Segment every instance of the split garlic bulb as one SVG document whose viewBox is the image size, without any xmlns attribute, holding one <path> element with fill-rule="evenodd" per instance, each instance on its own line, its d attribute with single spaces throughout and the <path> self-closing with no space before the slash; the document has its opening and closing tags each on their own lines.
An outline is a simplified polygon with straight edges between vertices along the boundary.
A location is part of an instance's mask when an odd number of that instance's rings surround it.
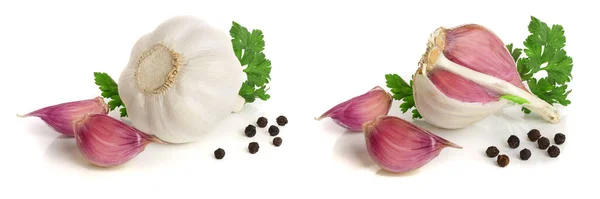
<svg viewBox="0 0 600 199">
<path fill-rule="evenodd" d="M 230 38 L 227 33 L 209 25 L 205 21 L 189 16 L 179 16 L 167 20 L 161 24 L 153 31 L 141 37 L 135 44 L 132 50 L 129 63 L 122 72 L 118 81 L 119 96 L 127 108 L 128 116 L 135 127 L 144 132 L 154 135 L 164 141 L 172 143 L 184 143 L 196 141 L 202 135 L 210 131 L 215 125 L 244 104 L 244 100 L 238 94 L 245 77 L 240 63 L 234 53 Z"/>
<path fill-rule="evenodd" d="M 481 120 L 505 107 L 510 102 L 500 97 L 509 95 L 525 101 L 523 106 L 536 113 L 551 123 L 558 123 L 560 119 L 557 110 L 551 105 L 535 96 L 525 88 L 517 71 L 516 65 L 508 50 L 500 39 L 494 33 L 482 26 L 474 24 L 470 24 L 448 29 L 441 27 L 432 34 L 428 42 L 426 51 L 419 63 L 419 68 L 414 75 L 413 92 L 416 108 L 426 121 L 438 127 L 452 129 L 462 128 Z"/>
</svg>

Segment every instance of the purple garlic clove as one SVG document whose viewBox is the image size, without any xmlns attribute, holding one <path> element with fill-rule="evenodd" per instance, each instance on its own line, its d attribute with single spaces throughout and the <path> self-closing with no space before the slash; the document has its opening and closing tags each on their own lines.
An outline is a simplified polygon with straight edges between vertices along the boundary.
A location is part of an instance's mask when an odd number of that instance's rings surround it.
<svg viewBox="0 0 600 199">
<path fill-rule="evenodd" d="M 368 92 L 337 105 L 330 109 L 315 120 L 320 120 L 324 118 L 331 117 L 332 120 L 339 125 L 351 131 L 360 132 L 364 123 L 372 120 L 381 115 L 387 115 L 391 107 L 392 101 L 392 96 L 382 88 L 380 86 L 376 86 Z"/>
<path fill-rule="evenodd" d="M 446 147 L 450 147 L 462 149 L 462 147 L 455 144 L 400 118 L 391 116 L 379 116 L 374 120 L 364 125 L 364 129 L 368 153 L 378 166 L 385 170 L 396 173 L 408 172 L 419 168 L 423 166 L 439 155 L 442 149 Z"/>
<path fill-rule="evenodd" d="M 448 129 L 456 129 L 463 128 L 481 120 L 499 111 L 511 102 L 502 97 L 507 96 L 520 99 L 522 106 L 541 116 L 551 123 L 560 123 L 560 116 L 556 108 L 531 93 L 524 85 L 517 70 L 515 61 L 503 42 L 495 33 L 485 27 L 475 24 L 468 24 L 452 28 L 440 27 L 430 36 L 426 50 L 419 62 L 419 67 L 413 77 L 413 94 L 415 105 L 423 119 L 435 126 Z"/>
<path fill-rule="evenodd" d="M 85 159 L 95 165 L 103 167 L 109 167 L 122 164 L 136 157 L 139 153 L 143 152 L 148 144 L 152 142 L 165 143 L 155 137 L 142 132 L 137 129 L 107 115 L 99 114 L 89 114 L 74 123 L 75 137 L 78 148 Z"/>
<path fill-rule="evenodd" d="M 449 29 L 443 29 L 439 39 L 444 42 L 438 46 L 448 60 L 475 71 L 486 74 L 505 81 L 520 89 L 527 91 L 521 80 L 514 61 L 512 57 L 499 37 L 485 27 L 475 24 L 469 24 Z M 479 102 L 484 103 L 498 101 L 498 97 L 502 94 L 493 91 L 457 74 L 448 71 L 439 67 L 429 73 L 429 77 L 436 87 L 448 97 L 466 102 Z M 463 92 L 456 92 L 458 90 Z"/>
<path fill-rule="evenodd" d="M 38 117 L 54 130 L 62 134 L 69 136 L 74 136 L 73 123 L 74 121 L 79 119 L 87 114 L 107 114 L 109 111 L 108 107 L 102 97 L 95 97 L 95 98 L 86 100 L 67 102 L 39 109 L 24 115 L 17 115 L 20 117 Z"/>
</svg>

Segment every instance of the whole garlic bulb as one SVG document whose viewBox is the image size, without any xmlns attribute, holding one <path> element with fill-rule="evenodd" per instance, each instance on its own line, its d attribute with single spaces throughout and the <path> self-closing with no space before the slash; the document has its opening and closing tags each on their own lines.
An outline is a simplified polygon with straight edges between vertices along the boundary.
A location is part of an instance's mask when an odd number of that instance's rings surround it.
<svg viewBox="0 0 600 199">
<path fill-rule="evenodd" d="M 505 107 L 510 102 L 502 98 L 502 96 L 509 96 L 518 98 L 525 102 L 523 106 L 538 114 L 551 123 L 558 123 L 560 120 L 558 112 L 554 107 L 531 93 L 525 88 L 517 71 L 516 65 L 508 50 L 500 39 L 494 33 L 482 26 L 474 24 L 470 24 L 448 29 L 440 27 L 432 34 L 428 42 L 426 51 L 419 63 L 419 67 L 414 76 L 413 93 L 416 108 L 426 121 L 438 127 L 450 129 L 462 128 L 481 120 Z"/>
<path fill-rule="evenodd" d="M 129 62 L 121 74 L 118 81 L 118 88 L 121 99 L 127 108 L 128 116 L 135 127 L 164 141 L 172 143 L 183 143 L 195 141 L 203 134 L 211 130 L 215 125 L 244 104 L 244 99 L 237 95 L 244 80 L 244 74 L 240 63 L 234 53 L 229 35 L 225 32 L 221 31 L 201 20 L 190 16 L 179 16 L 167 20 L 161 24 L 153 31 L 141 37 L 135 44 L 132 50 Z"/>
</svg>

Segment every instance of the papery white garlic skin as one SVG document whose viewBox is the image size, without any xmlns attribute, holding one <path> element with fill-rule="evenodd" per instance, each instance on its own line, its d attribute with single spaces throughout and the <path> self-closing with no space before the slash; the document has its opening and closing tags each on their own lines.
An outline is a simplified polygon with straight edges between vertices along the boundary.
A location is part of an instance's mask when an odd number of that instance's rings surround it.
<svg viewBox="0 0 600 199">
<path fill-rule="evenodd" d="M 387 115 L 391 107 L 392 101 L 393 99 L 391 95 L 378 85 L 367 92 L 358 96 L 354 97 L 339 104 L 331 108 L 315 120 L 320 120 L 326 118 L 331 118 L 334 122 L 342 127 L 354 132 L 358 132 L 362 131 L 362 126 L 363 124 L 372 120 L 381 115 Z"/>
<path fill-rule="evenodd" d="M 368 153 L 378 166 L 387 171 L 397 173 L 401 173 L 411 171 L 422 167 L 438 156 L 445 147 L 463 148 L 455 144 L 413 124 L 403 119 L 392 116 L 379 116 L 374 120 L 364 124 L 365 137 Z"/>
<path fill-rule="evenodd" d="M 204 134 L 212 130 L 217 124 L 234 111 L 239 111 L 243 105 L 238 94 L 245 77 L 242 67 L 234 53 L 229 35 L 224 31 L 220 30 L 197 18 L 189 16 L 178 16 L 167 20 L 161 24 L 152 32 L 141 37 L 133 47 L 129 63 L 123 71 L 119 79 L 119 93 L 123 102 L 127 108 L 128 116 L 135 127 L 170 143 L 184 143 L 196 141 Z"/>
<path fill-rule="evenodd" d="M 414 75 L 413 92 L 416 107 L 426 121 L 440 128 L 454 129 L 463 128 L 481 120 L 510 104 L 509 101 L 499 98 L 503 95 L 513 95 L 524 99 L 530 102 L 522 105 L 552 123 L 558 123 L 560 119 L 558 112 L 554 107 L 535 96 L 525 88 L 516 69 L 516 65 L 512 57 L 500 39 L 491 31 L 482 26 L 474 24 L 469 24 L 449 29 L 439 27 L 431 36 L 427 45 L 427 50 L 419 63 L 419 68 Z"/>
<path fill-rule="evenodd" d="M 413 92 L 415 105 L 423 118 L 429 123 L 440 128 L 453 129 L 458 129 L 463 128 L 483 119 L 505 107 L 507 104 L 507 100 L 501 100 L 493 102 L 484 103 L 478 102 L 464 102 L 453 99 L 446 96 L 438 89 L 433 84 L 425 75 L 414 75 Z"/>
<path fill-rule="evenodd" d="M 36 110 L 24 115 L 17 115 L 20 117 L 38 117 L 50 127 L 56 131 L 67 136 L 74 136 L 73 122 L 88 114 L 108 114 L 109 109 L 103 98 L 99 96 L 91 99 L 67 102 L 49 106 Z"/>
</svg>

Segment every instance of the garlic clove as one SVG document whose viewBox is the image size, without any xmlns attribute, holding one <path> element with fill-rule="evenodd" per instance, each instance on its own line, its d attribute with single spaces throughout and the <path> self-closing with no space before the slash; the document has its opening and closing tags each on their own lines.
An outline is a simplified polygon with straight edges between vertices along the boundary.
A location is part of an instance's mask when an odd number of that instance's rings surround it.
<svg viewBox="0 0 600 199">
<path fill-rule="evenodd" d="M 502 96 L 510 95 L 520 98 L 527 102 L 522 105 L 552 123 L 558 123 L 560 119 L 558 112 L 553 106 L 540 99 L 527 90 L 520 79 L 514 60 L 499 37 L 489 30 L 482 26 L 474 24 L 470 24 L 448 29 L 442 27 L 437 29 L 431 36 L 428 42 L 426 51 L 419 63 L 419 67 L 414 76 L 413 93 L 416 108 L 426 121 L 438 127 L 452 129 L 462 128 L 481 120 L 510 104 Z"/>
<path fill-rule="evenodd" d="M 462 149 L 462 147 L 400 118 L 392 116 L 379 116 L 374 120 L 363 125 L 366 141 L 368 153 L 378 166 L 385 170 L 396 173 L 408 172 L 420 168 L 428 163 L 440 154 L 441 150 L 447 147 Z"/>
<path fill-rule="evenodd" d="M 76 121 L 73 125 L 75 132 L 75 137 L 77 145 L 83 157 L 91 163 L 98 166 L 105 167 L 120 165 L 136 157 L 139 153 L 143 152 L 148 144 L 152 142 L 165 143 L 155 137 L 142 132 L 135 128 L 107 115 L 97 114 L 88 114 Z"/>
<path fill-rule="evenodd" d="M 17 115 L 24 118 L 29 117 L 38 117 L 54 130 L 62 134 L 69 136 L 74 136 L 73 123 L 76 120 L 88 114 L 107 114 L 109 110 L 107 105 L 104 101 L 102 97 L 96 97 L 92 99 L 68 102 L 54 105 L 39 109 L 24 115 Z"/>
<path fill-rule="evenodd" d="M 508 82 L 522 89 L 525 89 L 519 75 L 514 60 L 501 40 L 491 31 L 482 26 L 474 24 L 469 24 L 450 29 L 439 28 L 433 39 L 436 48 L 442 51 L 442 54 L 449 60 L 462 66 L 497 78 Z M 499 94 L 488 90 L 484 87 L 478 86 L 476 82 L 463 78 L 459 75 L 443 69 L 436 67 L 438 70 L 433 70 L 429 77 L 439 89 L 449 97 L 463 101 L 470 102 L 486 102 L 497 101 Z M 437 56 L 432 54 L 430 58 Z M 436 61 L 436 65 L 441 64 Z M 467 89 L 460 88 L 465 86 Z M 454 92 L 458 90 L 463 92 Z"/>
<path fill-rule="evenodd" d="M 351 131 L 358 132 L 362 131 L 362 125 L 366 122 L 370 121 L 381 115 L 387 115 L 391 107 L 392 101 L 392 96 L 382 88 L 380 86 L 376 86 L 367 92 L 359 96 L 354 97 L 346 101 L 335 106 L 324 113 L 315 120 L 320 120 L 329 117 L 337 124 Z"/>
</svg>

